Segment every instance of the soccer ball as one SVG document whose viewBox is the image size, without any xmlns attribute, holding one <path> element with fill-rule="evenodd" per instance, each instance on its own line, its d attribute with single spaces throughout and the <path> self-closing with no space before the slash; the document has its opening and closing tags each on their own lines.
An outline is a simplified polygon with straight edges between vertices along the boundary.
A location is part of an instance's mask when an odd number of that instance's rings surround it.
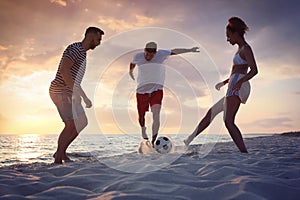
<svg viewBox="0 0 300 200">
<path fill-rule="evenodd" d="M 171 151 L 173 146 L 171 141 L 168 137 L 164 136 L 161 136 L 160 138 L 159 136 L 154 145 L 155 150 L 160 153 L 162 154 L 166 154 L 170 152 Z"/>
</svg>

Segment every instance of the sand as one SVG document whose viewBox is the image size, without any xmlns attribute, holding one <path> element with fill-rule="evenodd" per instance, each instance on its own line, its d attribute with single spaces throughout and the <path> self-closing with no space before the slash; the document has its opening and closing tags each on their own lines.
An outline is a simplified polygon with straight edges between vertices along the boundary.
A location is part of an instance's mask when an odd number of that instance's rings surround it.
<svg viewBox="0 0 300 200">
<path fill-rule="evenodd" d="M 103 199 L 135 199 L 139 200 L 146 199 L 198 199 L 251 199 L 255 200 L 266 199 L 295 199 L 299 199 L 300 193 L 300 137 L 275 135 L 244 140 L 250 153 L 246 154 L 239 153 L 233 142 L 216 144 L 208 155 L 203 156 L 200 151 L 201 145 L 194 144 L 183 154 L 175 153 L 168 155 L 172 161 L 166 157 L 161 157 L 161 163 L 154 162 L 152 165 L 150 160 L 162 155 L 142 155 L 135 153 L 104 159 L 100 161 L 91 159 L 60 165 L 37 163 L 26 165 L 17 165 L 0 168 L 0 199 Z M 110 167 L 110 162 L 118 166 Z M 132 172 L 127 171 L 132 168 Z"/>
</svg>

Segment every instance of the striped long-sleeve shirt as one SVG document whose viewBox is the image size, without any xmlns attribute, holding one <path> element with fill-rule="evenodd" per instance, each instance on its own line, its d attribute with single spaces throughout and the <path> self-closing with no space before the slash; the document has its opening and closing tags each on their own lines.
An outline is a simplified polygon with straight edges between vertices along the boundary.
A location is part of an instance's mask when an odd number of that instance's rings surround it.
<svg viewBox="0 0 300 200">
<path fill-rule="evenodd" d="M 48 90 L 52 93 L 67 93 L 72 94 L 72 90 L 73 88 L 70 89 L 66 84 L 62 76 L 60 71 L 63 58 L 66 57 L 70 59 L 74 64 L 71 68 L 71 75 L 74 82 L 75 86 L 79 86 L 81 83 L 85 72 L 86 66 L 86 52 L 84 48 L 83 47 L 81 42 L 77 42 L 72 44 L 68 46 L 64 52 L 57 71 L 55 79 L 51 82 L 50 89 Z"/>
</svg>

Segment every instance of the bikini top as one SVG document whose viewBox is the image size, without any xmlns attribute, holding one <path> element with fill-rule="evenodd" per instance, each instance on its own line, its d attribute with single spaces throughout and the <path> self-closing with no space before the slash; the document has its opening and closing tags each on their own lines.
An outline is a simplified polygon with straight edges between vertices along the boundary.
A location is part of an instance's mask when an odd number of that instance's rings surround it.
<svg viewBox="0 0 300 200">
<path fill-rule="evenodd" d="M 242 51 L 245 46 L 246 46 L 248 45 L 244 45 L 235 55 L 233 59 L 233 64 L 236 65 L 241 65 L 248 64 L 246 60 L 245 60 L 240 56 L 240 52 Z"/>
</svg>

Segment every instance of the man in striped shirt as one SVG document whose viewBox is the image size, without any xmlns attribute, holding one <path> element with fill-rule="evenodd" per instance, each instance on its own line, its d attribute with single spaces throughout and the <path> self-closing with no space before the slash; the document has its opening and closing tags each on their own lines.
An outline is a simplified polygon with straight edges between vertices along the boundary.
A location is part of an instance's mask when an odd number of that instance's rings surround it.
<svg viewBox="0 0 300 200">
<path fill-rule="evenodd" d="M 83 100 L 87 108 L 92 108 L 92 103 L 83 90 L 80 85 L 84 75 L 86 67 L 86 52 L 91 49 L 95 49 L 100 43 L 104 32 L 100 29 L 96 27 L 90 27 L 86 29 L 85 36 L 82 42 L 73 43 L 66 48 L 61 59 L 55 78 L 51 83 L 49 91 L 52 100 L 56 106 L 60 116 L 65 125 L 58 139 L 58 145 L 57 150 L 54 155 L 55 160 L 54 162 L 61 165 L 63 160 L 68 161 L 69 159 L 66 154 L 66 150 L 71 143 L 87 125 L 87 118 L 80 101 Z"/>
</svg>

